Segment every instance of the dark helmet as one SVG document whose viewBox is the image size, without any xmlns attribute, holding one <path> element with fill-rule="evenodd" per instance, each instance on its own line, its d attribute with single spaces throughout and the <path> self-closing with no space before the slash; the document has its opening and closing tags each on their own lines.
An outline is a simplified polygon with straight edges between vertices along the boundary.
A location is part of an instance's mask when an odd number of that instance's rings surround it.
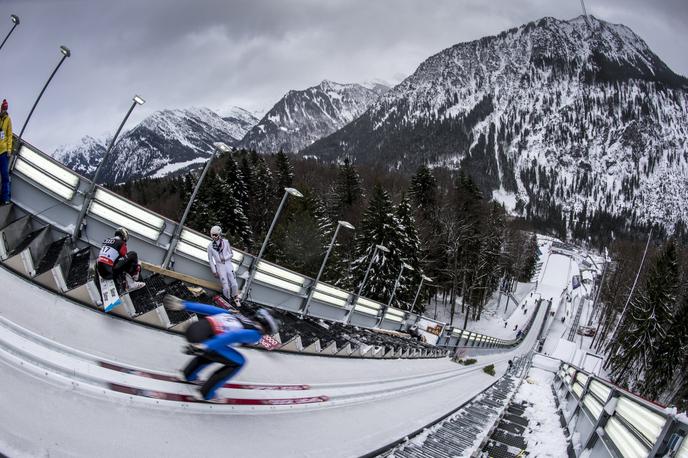
<svg viewBox="0 0 688 458">
<path fill-rule="evenodd" d="M 272 335 L 276 334 L 279 329 L 278 325 L 276 321 L 266 309 L 262 308 L 257 311 L 255 315 L 254 320 L 260 324 L 263 329 L 265 334 Z"/>
<path fill-rule="evenodd" d="M 119 227 L 119 228 L 115 230 L 115 236 L 119 236 L 122 240 L 126 242 L 128 240 L 129 234 L 127 229 L 123 227 Z"/>
</svg>

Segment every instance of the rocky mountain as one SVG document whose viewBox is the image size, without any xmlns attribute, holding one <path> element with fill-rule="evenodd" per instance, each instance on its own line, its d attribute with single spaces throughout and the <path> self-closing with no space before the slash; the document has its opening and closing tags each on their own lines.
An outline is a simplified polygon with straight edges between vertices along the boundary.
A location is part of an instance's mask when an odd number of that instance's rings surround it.
<svg viewBox="0 0 688 458">
<path fill-rule="evenodd" d="M 364 85 L 356 84 L 341 84 L 325 80 L 316 86 L 301 91 L 291 90 L 271 108 L 258 124 L 253 127 L 240 142 L 239 146 L 267 153 L 283 150 L 287 152 L 295 152 L 309 145 L 315 141 L 334 132 L 360 116 L 388 87 L 378 83 Z"/>
<path fill-rule="evenodd" d="M 245 110 L 233 109 L 223 118 L 208 108 L 194 108 L 190 109 L 163 110 L 155 113 L 121 136 L 114 148 L 112 155 L 104 167 L 99 178 L 99 182 L 116 183 L 144 177 L 160 177 L 199 167 L 206 162 L 213 148 L 212 143 L 221 141 L 231 146 L 235 145 L 256 119 Z M 86 136 L 78 145 L 61 148 L 54 153 L 54 157 L 84 176 L 92 176 L 106 151 L 109 139 L 97 140 Z"/>
<path fill-rule="evenodd" d="M 243 138 L 250 129 L 260 121 L 254 114 L 240 107 L 233 106 L 228 109 L 220 112 L 219 113 L 223 120 L 234 126 L 234 130 L 232 132 L 232 137 L 239 140 Z"/>
<path fill-rule="evenodd" d="M 108 142 L 108 138 L 96 139 L 90 136 L 86 136 L 81 139 L 80 143 L 73 145 L 63 146 L 59 148 L 53 153 L 53 157 L 81 175 L 88 177 L 93 175 L 106 151 Z"/>
<path fill-rule="evenodd" d="M 335 133 L 305 148 L 301 153 L 333 161 L 346 155 L 357 161 L 374 162 L 411 172 L 422 163 L 460 168 L 471 174 L 485 193 L 492 193 L 517 212 L 537 217 L 553 211 L 575 218 L 603 211 L 629 222 L 660 222 L 669 227 L 680 219 L 688 220 L 688 80 L 674 73 L 630 28 L 591 17 L 589 24 L 581 16 L 569 21 L 546 18 L 491 36 L 447 48 L 423 62 L 412 75 L 378 99 L 363 115 Z"/>
</svg>

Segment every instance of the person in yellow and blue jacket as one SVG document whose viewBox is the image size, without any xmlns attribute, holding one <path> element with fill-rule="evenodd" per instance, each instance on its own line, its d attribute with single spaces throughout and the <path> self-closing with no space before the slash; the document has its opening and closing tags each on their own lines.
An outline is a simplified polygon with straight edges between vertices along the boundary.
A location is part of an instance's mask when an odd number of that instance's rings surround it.
<svg viewBox="0 0 688 458">
<path fill-rule="evenodd" d="M 7 100 L 3 100 L 0 106 L 0 175 L 1 183 L 0 203 L 3 205 L 10 203 L 11 195 L 9 170 L 10 162 L 10 156 L 12 152 L 13 143 L 12 130 L 12 123 L 8 111 L 8 104 Z"/>
</svg>

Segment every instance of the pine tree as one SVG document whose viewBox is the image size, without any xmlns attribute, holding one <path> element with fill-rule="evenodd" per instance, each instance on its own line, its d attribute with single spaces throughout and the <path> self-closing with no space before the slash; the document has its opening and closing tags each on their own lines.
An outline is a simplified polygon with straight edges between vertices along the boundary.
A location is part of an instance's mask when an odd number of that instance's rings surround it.
<svg viewBox="0 0 688 458">
<path fill-rule="evenodd" d="M 688 294 L 684 294 L 683 300 L 679 303 L 674 303 L 667 323 L 663 326 L 666 330 L 666 337 L 657 342 L 657 349 L 649 364 L 649 368 L 645 374 L 642 393 L 652 399 L 656 399 L 671 386 L 673 379 L 677 377 L 683 381 L 688 379 L 688 368 L 685 364 L 688 360 L 687 354 L 688 346 Z"/>
<path fill-rule="evenodd" d="M 522 269 L 519 273 L 519 281 L 524 282 L 528 282 L 532 281 L 536 268 L 539 257 L 539 250 L 537 242 L 537 238 L 534 232 L 528 244 L 527 255 Z"/>
<path fill-rule="evenodd" d="M 294 170 L 290 160 L 286 154 L 281 149 L 275 156 L 275 168 L 276 194 L 280 199 L 284 193 L 284 188 L 292 186 L 294 175 Z"/>
<path fill-rule="evenodd" d="M 505 211 L 503 207 L 497 203 L 493 201 L 491 210 L 487 220 L 487 224 L 483 225 L 483 232 L 478 266 L 479 294 L 476 300 L 478 307 L 474 309 L 475 318 L 480 319 L 482 310 L 488 297 L 497 289 L 498 283 L 502 274 L 499 269 L 504 241 L 504 234 L 505 226 L 504 215 Z"/>
<path fill-rule="evenodd" d="M 212 169 L 208 171 L 192 205 L 187 224 L 194 229 L 203 233 L 208 233 L 211 227 L 219 223 L 217 211 L 218 206 L 216 205 L 217 195 L 222 193 L 221 184 L 217 175 Z"/>
<path fill-rule="evenodd" d="M 389 193 L 379 184 L 375 184 L 368 207 L 364 213 L 357 241 L 356 258 L 352 267 L 353 279 L 352 283 L 358 288 L 362 281 L 377 244 L 382 245 L 389 249 L 389 254 L 378 250 L 363 291 L 363 296 L 386 303 L 389 299 L 401 265 L 399 243 L 396 228 L 400 225 L 393 212 L 392 202 Z"/>
<path fill-rule="evenodd" d="M 684 296 L 681 304 L 674 317 L 674 322 L 668 334 L 667 343 L 671 342 L 666 348 L 666 353 L 660 354 L 660 357 L 666 356 L 668 365 L 673 366 L 672 382 L 667 391 L 667 396 L 659 400 L 676 405 L 679 411 L 684 411 L 688 410 L 688 292 L 684 292 Z"/>
<path fill-rule="evenodd" d="M 334 189 L 334 201 L 332 206 L 334 218 L 347 220 L 351 219 L 351 210 L 358 207 L 362 199 L 361 179 L 354 166 L 350 163 L 348 158 L 339 166 L 337 180 Z"/>
<path fill-rule="evenodd" d="M 280 215 L 280 221 L 272 235 L 267 252 L 268 257 L 275 262 L 310 276 L 316 275 L 324 258 L 324 248 L 331 240 L 325 240 L 315 215 L 318 202 L 311 189 L 304 189 L 304 199 L 294 199 L 291 205 L 291 211 L 287 214 Z"/>
<path fill-rule="evenodd" d="M 611 372 L 617 383 L 625 382 L 634 385 L 645 377 L 649 382 L 655 375 L 650 373 L 653 362 L 658 356 L 661 342 L 667 337 L 667 332 L 671 322 L 672 312 L 676 306 L 679 282 L 677 253 L 674 241 L 670 240 L 656 259 L 648 274 L 644 287 L 640 289 L 632 299 L 626 316 L 618 328 L 616 342 L 611 342 L 609 349 Z"/>
<path fill-rule="evenodd" d="M 222 178 L 218 178 L 216 186 L 211 189 L 211 200 L 216 216 L 217 222 L 222 228 L 225 235 L 233 246 L 237 245 L 249 251 L 253 243 L 251 229 L 248 219 L 244 213 L 240 202 L 236 199 L 235 194 L 230 186 Z"/>
<path fill-rule="evenodd" d="M 399 244 L 401 260 L 406 263 L 414 269 L 413 271 L 404 271 L 395 295 L 395 306 L 406 308 L 403 304 L 411 305 L 421 278 L 421 267 L 419 258 L 421 251 L 420 246 L 420 242 L 416 228 L 410 198 L 404 195 L 401 200 L 396 209 L 396 218 L 398 221 L 398 225 L 396 229 Z"/>
<path fill-rule="evenodd" d="M 249 210 L 249 217 L 252 227 L 252 231 L 255 235 L 257 239 L 263 239 L 267 232 L 277 207 L 278 203 L 274 193 L 274 183 L 272 174 L 265 161 L 262 157 L 256 156 L 254 179 L 254 192 L 252 200 L 253 204 Z"/>
<path fill-rule="evenodd" d="M 340 229 L 335 245 L 331 252 L 321 280 L 345 289 L 351 288 L 351 274 L 350 270 L 351 258 L 351 253 L 343 248 L 349 246 L 348 241 L 352 237 L 346 229 Z M 312 202 L 313 214 L 317 223 L 322 242 L 322 255 L 324 256 L 328 248 L 337 226 L 339 222 L 332 218 L 325 203 L 317 195 L 313 195 Z"/>
<path fill-rule="evenodd" d="M 437 181 L 430 169 L 426 165 L 422 165 L 418 169 L 411 182 L 410 193 L 413 203 L 419 210 L 422 214 L 432 214 L 437 204 L 438 192 Z"/>
<path fill-rule="evenodd" d="M 235 199 L 240 203 L 244 213 L 248 213 L 249 197 L 248 188 L 244 176 L 244 174 L 237 164 L 237 163 L 230 153 L 225 156 L 225 162 L 222 170 L 221 175 Z"/>
<path fill-rule="evenodd" d="M 213 196 L 216 209 L 217 216 L 228 237 L 233 241 L 240 240 L 245 249 L 250 250 L 253 244 L 251 227 L 247 215 L 249 207 L 249 201 L 248 192 L 244 181 L 243 176 L 231 154 L 225 156 L 225 163 L 220 178 L 222 182 L 217 190 L 219 193 Z"/>
</svg>

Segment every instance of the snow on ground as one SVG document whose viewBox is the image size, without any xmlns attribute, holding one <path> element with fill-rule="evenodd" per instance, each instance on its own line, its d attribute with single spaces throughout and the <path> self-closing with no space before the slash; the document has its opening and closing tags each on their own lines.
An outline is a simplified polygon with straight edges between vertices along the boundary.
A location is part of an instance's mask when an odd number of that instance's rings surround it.
<svg viewBox="0 0 688 458">
<path fill-rule="evenodd" d="M 187 167 L 191 165 L 204 163 L 208 161 L 208 157 L 199 157 L 188 161 L 171 163 L 157 170 L 155 174 L 150 177 L 153 178 L 158 178 L 163 177 L 171 173 L 176 171 Z"/>
<path fill-rule="evenodd" d="M 519 329 L 523 328 L 535 310 L 536 303 L 540 296 L 535 292 L 538 284 L 534 281 L 529 283 L 517 283 L 515 288 L 510 297 L 503 293 L 495 292 L 488 300 L 478 321 L 468 321 L 467 328 L 472 331 L 503 339 L 514 339 Z M 455 309 L 452 321 L 451 304 L 448 298 L 444 303 L 439 293 L 425 309 L 424 315 L 445 323 L 462 328 L 464 324 L 465 314 L 461 312 L 461 305 L 462 299 L 459 295 L 455 300 Z M 542 253 L 539 260 L 542 264 L 543 272 L 548 255 L 551 242 L 546 240 L 540 247 Z M 539 281 L 541 273 L 537 273 L 535 279 Z"/>
<path fill-rule="evenodd" d="M 567 446 L 565 434 L 559 423 L 558 414 L 551 388 L 551 384 L 554 374 L 548 371 L 533 367 L 529 372 L 514 398 L 514 402 L 527 401 L 530 405 L 524 412 L 529 421 L 528 427 L 524 433 L 524 437 L 527 443 L 527 450 L 532 456 L 541 457 L 552 457 L 559 458 L 567 456 Z"/>
<path fill-rule="evenodd" d="M 535 283 L 518 283 L 516 290 L 512 295 L 518 303 L 504 294 L 495 293 L 487 302 L 479 321 L 468 321 L 468 330 L 500 338 L 509 339 L 515 338 L 518 330 L 523 328 L 534 312 L 537 296 L 529 294 L 534 290 Z M 437 296 L 426 310 L 425 315 L 432 317 L 441 322 L 451 323 L 451 306 L 449 302 L 443 305 L 441 297 Z M 457 297 L 453 322 L 454 326 L 463 327 L 465 314 L 461 313 L 461 297 Z"/>
</svg>

